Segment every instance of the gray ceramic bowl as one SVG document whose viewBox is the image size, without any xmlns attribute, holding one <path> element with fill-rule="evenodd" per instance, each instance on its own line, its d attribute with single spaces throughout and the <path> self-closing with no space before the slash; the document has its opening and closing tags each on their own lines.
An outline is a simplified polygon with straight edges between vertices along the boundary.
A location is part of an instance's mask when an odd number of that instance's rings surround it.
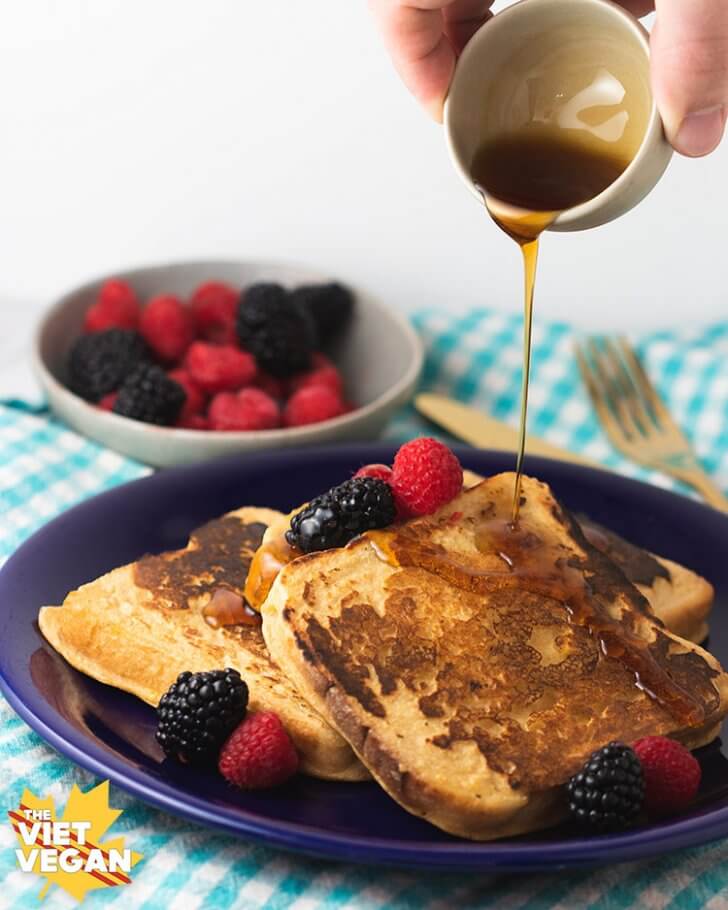
<svg viewBox="0 0 728 910">
<path fill-rule="evenodd" d="M 418 336 L 404 318 L 358 288 L 353 288 L 358 302 L 352 323 L 331 356 L 342 371 L 347 395 L 357 409 L 341 417 L 305 427 L 251 432 L 211 432 L 155 427 L 94 408 L 65 387 L 65 362 L 69 347 L 81 331 L 85 311 L 89 308 L 106 276 L 66 293 L 52 306 L 39 327 L 34 345 L 34 366 L 54 412 L 75 430 L 121 453 L 156 467 L 195 462 L 230 453 L 335 442 L 370 440 L 378 437 L 394 412 L 412 397 L 422 366 L 424 353 Z M 329 281 L 331 277 L 294 264 L 242 261 L 204 261 L 152 266 L 114 274 L 130 283 L 144 300 L 162 291 L 186 297 L 201 283 L 216 279 L 240 287 L 261 281 L 275 281 L 288 286 Z"/>
</svg>

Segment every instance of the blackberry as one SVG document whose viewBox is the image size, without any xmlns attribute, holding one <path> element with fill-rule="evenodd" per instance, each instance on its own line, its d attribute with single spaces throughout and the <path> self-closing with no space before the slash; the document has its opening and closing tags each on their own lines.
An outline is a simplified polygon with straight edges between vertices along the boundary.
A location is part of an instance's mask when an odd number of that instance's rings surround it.
<svg viewBox="0 0 728 910">
<path fill-rule="evenodd" d="M 323 344 L 327 343 L 343 329 L 350 319 L 354 309 L 354 296 L 349 289 L 338 283 L 302 286 L 293 291 L 291 296 L 296 304 L 309 313 L 314 323 L 319 340 Z"/>
<path fill-rule="evenodd" d="M 255 356 L 260 367 L 273 376 L 284 378 L 308 369 L 311 364 L 311 357 L 317 339 L 312 317 L 293 301 L 291 294 L 278 284 L 254 284 L 243 293 L 238 310 L 236 328 L 241 346 Z"/>
<path fill-rule="evenodd" d="M 159 425 L 171 425 L 176 421 L 186 400 L 186 393 L 181 385 L 168 377 L 161 367 L 154 365 L 140 365 L 127 376 L 120 389 L 113 407 L 115 413 L 136 420 Z"/>
<path fill-rule="evenodd" d="M 157 708 L 158 723 L 156 738 L 166 755 L 179 761 L 195 765 L 214 764 L 225 740 L 245 717 L 248 703 L 248 688 L 237 670 L 228 668 L 196 673 L 182 672 L 162 697 Z"/>
<path fill-rule="evenodd" d="M 641 763 L 633 749 L 619 742 L 612 742 L 593 753 L 582 769 L 569 780 L 567 787 L 570 814 L 582 825 L 596 832 L 616 831 L 630 826 L 639 814 L 644 800 L 645 786 Z"/>
<path fill-rule="evenodd" d="M 386 527 L 394 521 L 396 512 L 392 491 L 388 484 L 381 479 L 370 477 L 359 477 L 348 480 L 313 500 L 292 518 L 290 528 L 286 533 L 287 542 L 305 553 L 343 546 L 356 536 L 368 530 Z"/>
<path fill-rule="evenodd" d="M 105 395 L 116 390 L 134 367 L 149 360 L 148 348 L 140 335 L 132 330 L 114 328 L 84 335 L 77 339 L 71 347 L 68 358 L 68 384 L 71 391 L 90 402 L 97 402 Z"/>
</svg>

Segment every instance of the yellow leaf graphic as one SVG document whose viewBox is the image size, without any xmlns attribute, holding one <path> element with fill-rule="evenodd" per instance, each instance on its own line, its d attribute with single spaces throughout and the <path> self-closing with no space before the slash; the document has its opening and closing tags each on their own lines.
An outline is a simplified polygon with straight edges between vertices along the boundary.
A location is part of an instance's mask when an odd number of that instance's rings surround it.
<svg viewBox="0 0 728 910">
<path fill-rule="evenodd" d="M 50 884 L 56 884 L 80 902 L 90 892 L 101 888 L 116 887 L 131 883 L 129 869 L 142 859 L 142 855 L 126 848 L 123 836 L 102 840 L 108 829 L 121 814 L 121 810 L 111 808 L 108 803 L 109 785 L 107 781 L 84 793 L 74 785 L 61 818 L 57 818 L 53 798 L 37 798 L 31 791 L 25 790 L 17 810 L 8 813 L 19 843 L 18 861 L 22 868 L 46 879 L 46 884 L 39 896 L 44 897 Z"/>
</svg>

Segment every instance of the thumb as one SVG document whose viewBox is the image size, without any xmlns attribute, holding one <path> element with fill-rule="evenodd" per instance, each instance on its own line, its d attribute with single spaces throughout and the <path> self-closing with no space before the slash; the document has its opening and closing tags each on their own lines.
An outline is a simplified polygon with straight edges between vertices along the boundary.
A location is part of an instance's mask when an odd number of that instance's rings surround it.
<svg viewBox="0 0 728 910">
<path fill-rule="evenodd" d="M 723 0 L 656 0 L 657 22 L 652 34 L 652 79 L 656 98 L 670 142 L 678 152 L 691 157 L 705 156 L 719 144 L 725 127 L 728 98 L 728 4 Z"/>
</svg>

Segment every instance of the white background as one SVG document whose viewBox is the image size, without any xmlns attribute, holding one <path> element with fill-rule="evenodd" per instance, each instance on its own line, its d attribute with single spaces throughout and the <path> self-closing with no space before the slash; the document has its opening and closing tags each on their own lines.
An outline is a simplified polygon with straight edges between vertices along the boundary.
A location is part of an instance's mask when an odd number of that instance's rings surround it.
<svg viewBox="0 0 728 910">
<path fill-rule="evenodd" d="M 24 304 L 45 302 L 81 279 L 140 262 L 209 255 L 288 258 L 314 264 L 377 291 L 390 305 L 406 309 L 426 306 L 459 309 L 476 306 L 520 309 L 520 278 L 516 251 L 463 188 L 449 163 L 440 127 L 430 123 L 400 85 L 372 27 L 364 0 L 1 0 L 0 14 L 0 306 L 4 326 Z M 612 225 L 579 235 L 548 235 L 543 246 L 538 303 L 539 319 L 560 318 L 595 327 L 615 328 L 703 322 L 726 316 L 727 146 L 700 163 L 676 158 L 660 185 L 639 208 Z"/>
</svg>

